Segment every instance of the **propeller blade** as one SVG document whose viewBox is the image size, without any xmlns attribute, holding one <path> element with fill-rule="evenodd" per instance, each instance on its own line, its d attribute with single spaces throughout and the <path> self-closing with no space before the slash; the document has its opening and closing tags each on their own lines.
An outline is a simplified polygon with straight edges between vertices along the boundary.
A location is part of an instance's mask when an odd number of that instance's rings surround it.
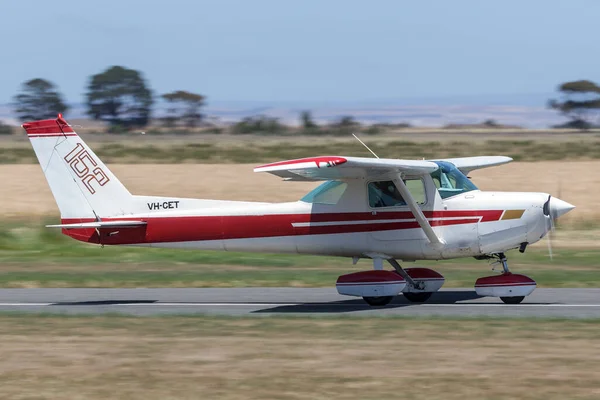
<svg viewBox="0 0 600 400">
<path fill-rule="evenodd" d="M 547 244 L 549 256 L 551 261 L 553 261 L 552 241 L 553 231 L 553 225 L 551 221 L 551 228 L 549 232 L 548 231 Z M 552 221 L 552 219 L 549 220 Z"/>
<path fill-rule="evenodd" d="M 550 203 L 552 196 L 549 196 L 548 200 L 544 203 L 543 210 L 544 215 L 549 216 L 548 221 L 550 224 L 550 229 L 547 229 L 547 244 L 549 256 L 551 261 L 553 261 L 553 253 L 552 248 L 553 248 L 552 244 L 553 234 L 555 230 L 555 223 L 554 225 L 555 216 L 552 212 L 552 208 L 550 207 Z"/>
<path fill-rule="evenodd" d="M 544 215 L 549 216 L 550 216 L 550 205 L 551 195 L 549 195 L 548 200 L 544 203 L 543 207 L 543 211 Z"/>
</svg>

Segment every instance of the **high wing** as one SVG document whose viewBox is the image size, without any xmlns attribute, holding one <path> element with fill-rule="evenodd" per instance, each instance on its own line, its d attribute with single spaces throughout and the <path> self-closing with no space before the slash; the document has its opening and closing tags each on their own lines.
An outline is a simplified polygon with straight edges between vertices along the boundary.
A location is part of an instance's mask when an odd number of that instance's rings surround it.
<svg viewBox="0 0 600 400">
<path fill-rule="evenodd" d="M 447 159 L 440 159 L 435 161 L 442 161 L 449 162 L 455 165 L 463 174 L 467 175 L 471 171 L 477 169 L 491 167 L 508 163 L 514 160 L 510 157 L 500 156 L 476 156 L 474 157 L 453 158 Z"/>
<path fill-rule="evenodd" d="M 364 178 L 372 178 L 394 174 L 403 173 L 411 175 L 423 175 L 428 174 L 438 169 L 438 165 L 430 161 L 389 159 L 331 156 L 321 156 L 277 162 L 256 167 L 253 172 L 267 172 L 288 180 L 307 180 L 311 181 L 326 180 L 340 180 Z"/>
<path fill-rule="evenodd" d="M 392 179 L 409 208 L 432 245 L 437 246 L 443 246 L 444 242 L 434 231 L 400 176 L 403 173 L 410 175 L 424 175 L 433 172 L 439 168 L 434 162 L 428 161 L 366 158 L 330 156 L 323 156 L 284 161 L 260 166 L 254 169 L 255 172 L 268 172 L 288 180 L 341 180 L 384 177 L 386 179 Z"/>
</svg>

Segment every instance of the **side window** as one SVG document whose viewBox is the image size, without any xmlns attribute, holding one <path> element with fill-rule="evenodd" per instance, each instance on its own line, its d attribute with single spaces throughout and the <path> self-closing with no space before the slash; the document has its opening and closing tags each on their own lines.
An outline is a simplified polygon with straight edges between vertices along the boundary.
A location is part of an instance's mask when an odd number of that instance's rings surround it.
<svg viewBox="0 0 600 400">
<path fill-rule="evenodd" d="M 368 190 L 369 204 L 371 208 L 402 206 L 407 204 L 392 181 L 377 181 L 368 183 Z M 404 181 L 407 187 L 410 191 L 413 197 L 418 204 L 425 204 L 426 200 L 424 182 L 420 179 L 408 179 Z"/>
<path fill-rule="evenodd" d="M 401 206 L 406 204 L 397 189 L 393 181 L 378 181 L 368 183 L 369 205 L 373 208 L 384 207 Z"/>
<path fill-rule="evenodd" d="M 417 204 L 422 205 L 426 203 L 426 199 L 425 186 L 423 180 L 418 178 L 414 178 L 412 179 L 408 179 L 404 181 L 406 185 Z"/>
</svg>

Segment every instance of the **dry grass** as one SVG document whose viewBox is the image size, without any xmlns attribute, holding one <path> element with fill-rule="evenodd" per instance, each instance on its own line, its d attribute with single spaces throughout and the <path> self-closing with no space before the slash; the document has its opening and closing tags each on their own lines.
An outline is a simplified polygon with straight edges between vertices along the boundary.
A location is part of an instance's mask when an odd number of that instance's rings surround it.
<svg viewBox="0 0 600 400">
<path fill-rule="evenodd" d="M 314 187 L 316 183 L 285 183 L 270 174 L 258 174 L 253 172 L 254 165 L 199 164 L 151 165 L 116 165 L 109 166 L 128 189 L 135 194 L 216 199 L 263 201 L 296 201 Z M 0 165 L 1 198 L 3 199 L 2 216 L 57 214 L 57 207 L 39 165 Z"/>
<path fill-rule="evenodd" d="M 337 136 L 304 136 L 295 131 L 286 136 L 185 134 L 157 135 L 150 133 L 142 137 L 138 131 L 126 134 L 116 135 L 81 133 L 82 138 L 90 143 L 96 154 L 106 162 L 126 164 L 156 164 L 202 163 L 211 164 L 262 163 L 274 160 L 298 158 L 322 154 L 340 154 L 371 157 L 370 153 L 351 136 L 349 131 Z M 425 159 L 458 157 L 500 154 L 510 156 L 519 161 L 578 160 L 598 160 L 600 156 L 600 135 L 594 132 L 578 133 L 531 131 L 480 132 L 413 130 L 392 132 L 383 135 L 363 136 L 373 150 L 382 157 L 388 158 Z M 22 134 L 0 139 L 0 164 L 34 164 L 38 161 L 26 137 Z"/>
<path fill-rule="evenodd" d="M 600 397 L 600 332 L 598 323 L 569 321 L 478 320 L 360 319 L 343 318 L 331 320 L 303 318 L 291 319 L 251 318 L 236 319 L 195 317 L 137 318 L 123 317 L 16 317 L 2 316 L 0 322 L 3 328 L 0 337 L 0 384 L 3 399 L 213 399 L 331 399 L 431 398 L 458 399 L 475 398 L 566 399 Z"/>
<path fill-rule="evenodd" d="M 111 168 L 132 193 L 139 194 L 202 198 L 260 201 L 295 201 L 314 187 L 316 183 L 288 183 L 268 174 L 257 174 L 252 172 L 253 164 L 230 165 L 226 164 L 125 165 L 113 164 Z M 483 190 L 516 191 L 537 191 L 550 193 L 576 205 L 577 209 L 567 216 L 567 220 L 586 220 L 600 218 L 600 213 L 596 205 L 598 192 L 596 188 L 600 187 L 600 174 L 594 172 L 600 170 L 600 161 L 542 161 L 533 163 L 514 162 L 505 166 L 474 171 L 472 175 L 475 183 Z M 57 214 L 57 208 L 39 165 L 0 165 L 0 197 L 3 201 L 0 217 Z"/>
</svg>

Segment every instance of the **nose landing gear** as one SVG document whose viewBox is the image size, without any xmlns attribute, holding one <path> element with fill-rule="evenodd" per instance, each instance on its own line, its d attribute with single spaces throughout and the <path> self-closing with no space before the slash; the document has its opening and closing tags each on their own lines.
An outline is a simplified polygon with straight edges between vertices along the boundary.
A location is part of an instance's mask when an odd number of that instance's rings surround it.
<svg viewBox="0 0 600 400">
<path fill-rule="evenodd" d="M 494 275 L 477 279 L 475 286 L 476 293 L 481 296 L 499 297 L 505 304 L 518 304 L 522 302 L 525 297 L 532 293 L 536 286 L 536 282 L 532 279 L 524 275 L 511 273 L 509 270 L 506 256 L 502 252 L 489 256 L 489 258 L 495 258 L 502 266 L 504 272 L 500 275 Z"/>
</svg>

